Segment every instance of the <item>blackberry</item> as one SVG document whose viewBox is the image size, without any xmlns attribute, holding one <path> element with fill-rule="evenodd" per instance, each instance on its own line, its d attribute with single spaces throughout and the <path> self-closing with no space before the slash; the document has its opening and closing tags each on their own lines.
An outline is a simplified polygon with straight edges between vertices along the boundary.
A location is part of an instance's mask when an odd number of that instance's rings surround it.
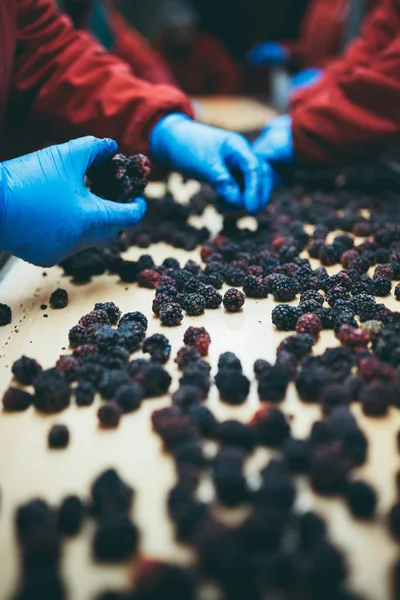
<svg viewBox="0 0 400 600">
<path fill-rule="evenodd" d="M 128 157 L 121 154 L 116 154 L 113 158 L 98 165 L 90 167 L 87 173 L 91 186 L 91 190 L 94 194 L 112 201 L 126 203 L 131 202 L 134 198 L 142 195 L 147 184 L 151 169 L 151 164 L 148 158 L 142 154 L 138 154 Z"/>
<path fill-rule="evenodd" d="M 140 287 L 151 289 L 155 289 L 157 287 L 157 283 L 160 278 L 160 274 L 152 269 L 145 269 L 138 274 L 137 280 Z"/>
<path fill-rule="evenodd" d="M 218 365 L 218 370 L 229 370 L 234 371 L 238 373 L 242 373 L 242 365 L 240 360 L 234 353 L 230 352 L 224 352 L 219 356 Z"/>
<path fill-rule="evenodd" d="M 218 425 L 217 433 L 217 437 L 220 443 L 225 446 L 236 446 L 247 452 L 251 452 L 254 448 L 256 444 L 256 437 L 254 429 L 245 424 L 235 420 L 229 420 L 223 422 Z"/>
<path fill-rule="evenodd" d="M 289 306 L 289 305 L 280 304 L 274 307 L 272 311 L 272 322 L 279 330 L 286 331 L 294 330 L 299 316 L 299 312 L 298 307 Z"/>
<path fill-rule="evenodd" d="M 281 445 L 285 439 L 289 436 L 290 428 L 283 413 L 278 409 L 270 405 L 266 405 L 256 412 L 250 422 L 250 426 L 254 428 L 256 432 L 258 441 L 262 445 L 275 447 Z"/>
<path fill-rule="evenodd" d="M 135 351 L 139 348 L 145 337 L 145 331 L 143 327 L 138 323 L 134 322 L 125 322 L 120 326 L 118 327 L 117 334 L 117 344 L 123 347 L 131 353 Z M 102 349 L 102 342 L 98 339 L 100 350 Z"/>
<path fill-rule="evenodd" d="M 308 512 L 301 515 L 299 521 L 299 528 L 300 548 L 307 552 L 316 547 L 322 542 L 324 542 L 326 538 L 327 530 L 325 522 L 320 516 L 313 512 Z"/>
<path fill-rule="evenodd" d="M 267 298 L 268 294 L 269 285 L 261 278 L 257 277 L 253 275 L 248 275 L 244 278 L 243 285 L 243 291 L 246 296 L 250 298 Z"/>
<path fill-rule="evenodd" d="M 98 384 L 98 390 L 103 398 L 108 400 L 114 397 L 120 387 L 131 384 L 130 378 L 127 372 L 123 370 L 110 370 L 104 372 Z"/>
<path fill-rule="evenodd" d="M 72 348 L 76 348 L 79 346 L 86 344 L 90 344 L 93 340 L 93 333 L 85 327 L 79 325 L 75 325 L 70 329 L 69 334 L 69 344 Z"/>
<path fill-rule="evenodd" d="M 71 355 L 63 355 L 59 357 L 56 363 L 55 368 L 63 374 L 66 378 L 68 382 L 76 381 L 78 370 L 79 364 L 77 358 Z"/>
<path fill-rule="evenodd" d="M 75 389 L 75 398 L 77 406 L 88 406 L 92 404 L 94 400 L 95 391 L 95 387 L 88 381 L 80 381 L 78 385 Z"/>
<path fill-rule="evenodd" d="M 97 414 L 101 427 L 106 428 L 114 428 L 118 427 L 122 413 L 122 411 L 119 405 L 113 402 L 107 402 L 98 409 Z"/>
<path fill-rule="evenodd" d="M 199 293 L 190 293 L 184 296 L 182 307 L 187 313 L 188 315 L 192 316 L 196 316 L 200 315 L 204 313 L 205 305 L 205 300 L 203 296 Z"/>
<path fill-rule="evenodd" d="M 98 527 L 95 533 L 93 543 L 93 553 L 97 561 L 115 563 L 124 561 L 134 554 L 137 550 L 139 539 L 139 534 L 137 529 L 127 515 L 121 514 L 117 514 L 101 522 Z"/>
<path fill-rule="evenodd" d="M 199 402 L 202 400 L 202 396 L 201 392 L 198 387 L 191 385 L 181 385 L 178 389 L 172 396 L 172 400 L 173 404 L 177 406 L 184 411 L 188 410 L 190 406 Z"/>
<path fill-rule="evenodd" d="M 374 516 L 377 502 L 377 495 L 373 488 L 368 484 L 362 481 L 352 481 L 347 486 L 345 493 L 345 499 L 351 512 L 354 517 L 362 519 L 370 519 Z"/>
<path fill-rule="evenodd" d="M 285 351 L 293 355 L 299 360 L 306 357 L 310 353 L 313 346 L 315 342 L 314 338 L 308 333 L 297 333 L 297 334 L 286 337 L 279 345 L 277 349 L 277 356 L 283 351 Z"/>
<path fill-rule="evenodd" d="M 245 273 L 243 269 L 231 266 L 226 269 L 225 274 L 225 281 L 229 286 L 238 287 L 242 287 L 245 280 Z"/>
<path fill-rule="evenodd" d="M 211 339 L 209 334 L 204 327 L 194 327 L 190 326 L 186 331 L 184 335 L 183 340 L 185 345 L 192 346 L 198 351 L 201 356 L 205 356 L 208 354 L 208 350 L 211 343 Z"/>
<path fill-rule="evenodd" d="M 93 483 L 91 488 L 92 504 L 92 511 L 96 518 L 102 519 L 122 513 L 126 513 L 131 510 L 134 494 L 133 489 L 122 480 L 114 469 L 108 469 L 99 475 Z"/>
<path fill-rule="evenodd" d="M 305 333 L 309 333 L 316 340 L 317 340 L 322 329 L 322 323 L 320 318 L 315 314 L 310 313 L 306 313 L 300 316 L 296 324 L 296 332 L 301 334 Z"/>
<path fill-rule="evenodd" d="M 156 297 L 162 294 L 166 294 L 168 296 L 172 298 L 174 298 L 177 296 L 178 292 L 175 286 L 173 285 L 159 285 L 156 289 L 155 293 Z"/>
<path fill-rule="evenodd" d="M 68 446 L 69 440 L 69 432 L 68 428 L 64 425 L 53 425 L 49 432 L 48 439 L 48 444 L 50 448 L 57 449 L 63 449 Z"/>
<path fill-rule="evenodd" d="M 360 398 L 362 406 L 362 409 L 365 415 L 375 417 L 382 417 L 387 414 L 391 397 L 391 390 L 389 386 L 390 384 L 378 381 L 371 381 L 363 390 Z"/>
<path fill-rule="evenodd" d="M 398 284 L 397 284 L 395 288 L 394 293 L 396 300 L 400 300 L 400 283 Z"/>
<path fill-rule="evenodd" d="M 310 480 L 313 490 L 317 493 L 323 495 L 335 495 L 342 492 L 346 489 L 347 477 L 350 465 L 347 459 L 343 457 L 338 448 L 334 445 L 320 446 L 314 450 L 311 456 L 310 467 Z"/>
<path fill-rule="evenodd" d="M 4 326 L 10 324 L 12 319 L 12 313 L 11 308 L 7 305 L 3 303 L 0 303 L 0 326 Z"/>
<path fill-rule="evenodd" d="M 163 305 L 160 310 L 160 317 L 161 323 L 165 326 L 178 326 L 181 322 L 183 318 L 183 314 L 181 308 L 176 302 L 170 302 Z"/>
<path fill-rule="evenodd" d="M 68 496 L 63 500 L 58 512 L 58 528 L 61 533 L 68 536 L 75 536 L 80 532 L 85 513 L 85 509 L 79 497 L 75 496 Z"/>
<path fill-rule="evenodd" d="M 324 266 L 330 266 L 334 265 L 339 262 L 341 253 L 339 247 L 332 245 L 322 245 L 319 250 L 319 258 L 321 262 Z"/>
<path fill-rule="evenodd" d="M 78 324 L 84 327 L 88 327 L 91 325 L 109 325 L 110 321 L 109 317 L 106 311 L 102 310 L 94 310 L 80 318 Z"/>
<path fill-rule="evenodd" d="M 392 535 L 398 540 L 400 539 L 400 502 L 396 502 L 391 508 L 388 515 L 388 521 L 389 529 Z"/>
<path fill-rule="evenodd" d="M 139 272 L 138 265 L 137 261 L 130 261 L 119 259 L 118 263 L 114 265 L 113 271 L 119 276 L 121 281 L 127 283 L 132 283 L 137 281 Z"/>
<path fill-rule="evenodd" d="M 71 389 L 64 375 L 54 368 L 40 372 L 34 381 L 34 387 L 35 393 L 33 402 L 36 409 L 46 413 L 52 413 L 59 412 L 69 406 L 70 402 Z"/>
<path fill-rule="evenodd" d="M 161 598 L 170 598 L 176 600 L 195 600 L 195 586 L 191 572 L 177 565 L 167 563 L 152 559 L 140 559 L 138 564 L 135 565 L 135 574 L 134 597 L 144 600 L 161 600 Z"/>
<path fill-rule="evenodd" d="M 161 293 L 163 294 L 156 295 L 152 302 L 152 310 L 154 314 L 158 317 L 160 316 L 160 312 L 162 307 L 166 304 L 176 301 L 176 296 L 175 298 L 166 293 Z"/>
<path fill-rule="evenodd" d="M 159 363 L 146 361 L 139 372 L 135 375 L 133 377 L 134 382 L 142 386 L 144 399 L 164 395 L 168 390 L 171 383 L 171 378 L 169 374 Z"/>
<path fill-rule="evenodd" d="M 303 474 L 308 472 L 311 453 L 311 447 L 308 440 L 297 439 L 289 437 L 284 443 L 282 449 L 284 459 L 290 470 L 295 473 Z"/>
<path fill-rule="evenodd" d="M 271 367 L 271 364 L 267 361 L 263 359 L 257 359 L 254 363 L 253 369 L 256 379 L 259 380 L 263 375 L 265 373 L 269 371 Z"/>
<path fill-rule="evenodd" d="M 300 298 L 300 303 L 304 303 L 305 301 L 312 300 L 316 301 L 316 302 L 322 306 L 324 302 L 324 297 L 318 292 L 314 290 L 306 290 L 301 293 Z"/>
<path fill-rule="evenodd" d="M 202 436 L 206 438 L 214 438 L 216 435 L 218 427 L 218 422 L 210 410 L 206 406 L 198 404 L 193 404 L 189 409 L 189 414 L 191 422 L 196 426 Z"/>
<path fill-rule="evenodd" d="M 221 305 L 222 301 L 222 296 L 215 288 L 211 286 L 207 286 L 202 294 L 204 298 L 205 304 L 205 309 L 217 309 Z"/>
<path fill-rule="evenodd" d="M 217 290 L 222 288 L 224 281 L 224 276 L 218 273 L 212 273 L 204 276 L 204 282 L 209 286 L 211 286 Z"/>
<path fill-rule="evenodd" d="M 140 386 L 134 383 L 128 385 L 124 385 L 120 387 L 115 395 L 114 399 L 116 403 L 121 409 L 123 413 L 129 413 L 135 411 L 140 407 L 143 395 L 143 392 Z"/>
<path fill-rule="evenodd" d="M 373 291 L 375 295 L 375 296 L 384 297 L 389 295 L 390 293 L 392 284 L 390 279 L 386 277 L 381 277 L 379 278 L 374 280 L 373 287 Z"/>
<path fill-rule="evenodd" d="M 337 332 L 337 336 L 342 345 L 346 347 L 353 348 L 358 348 L 365 347 L 369 344 L 370 340 L 370 336 L 366 330 L 362 328 L 354 328 L 347 325 L 343 325 Z"/>
<path fill-rule="evenodd" d="M 223 302 L 225 309 L 229 312 L 237 312 L 241 309 L 245 302 L 245 298 L 244 294 L 235 288 L 229 288 L 225 293 L 223 297 Z"/>
<path fill-rule="evenodd" d="M 107 265 L 105 257 L 104 250 L 97 248 L 90 248 L 79 252 L 61 262 L 60 265 L 63 268 L 65 275 L 72 276 L 75 283 L 85 283 L 91 280 L 91 277 L 97 275 L 101 275 L 106 271 Z"/>
<path fill-rule="evenodd" d="M 59 288 L 58 288 L 53 292 L 52 292 L 50 296 L 49 301 L 51 308 L 56 309 L 61 309 L 65 308 L 68 304 L 68 300 L 69 300 L 67 291 L 63 289 Z"/>
<path fill-rule="evenodd" d="M 14 362 L 11 369 L 13 374 L 17 381 L 23 385 L 31 385 L 38 374 L 42 372 L 42 368 L 40 364 L 34 359 L 24 356 Z"/>
<path fill-rule="evenodd" d="M 111 302 L 100 303 L 96 303 L 93 310 L 104 310 L 107 314 L 109 318 L 110 325 L 116 325 L 118 322 L 121 315 L 121 312 L 118 306 L 115 305 L 115 303 L 110 301 Z"/>
<path fill-rule="evenodd" d="M 319 401 L 322 393 L 326 386 L 333 383 L 333 378 L 328 369 L 322 366 L 316 366 L 311 368 L 304 364 L 296 378 L 296 388 L 300 398 L 303 402 L 310 403 Z"/>
<path fill-rule="evenodd" d="M 273 281 L 271 288 L 272 293 L 275 301 L 280 302 L 286 302 L 291 301 L 295 299 L 300 290 L 299 285 L 296 279 L 288 277 L 283 275 Z"/>
<path fill-rule="evenodd" d="M 347 290 L 343 287 L 339 286 L 336 286 L 330 289 L 329 289 L 326 295 L 326 299 L 328 303 L 331 307 L 335 306 L 336 301 L 340 299 L 344 300 L 348 300 L 349 298 L 349 294 Z"/>
<path fill-rule="evenodd" d="M 268 369 L 259 377 L 258 390 L 258 395 L 261 401 L 272 402 L 280 402 L 284 399 L 290 379 L 286 371 L 282 366 L 275 365 Z"/>
<path fill-rule="evenodd" d="M 241 405 L 246 399 L 250 390 L 250 382 L 246 376 L 233 370 L 223 369 L 224 370 L 219 370 L 215 378 L 215 382 L 220 394 L 221 399 L 225 402 L 232 405 Z"/>
<path fill-rule="evenodd" d="M 179 369 L 183 370 L 187 365 L 200 359 L 200 355 L 194 346 L 183 346 L 178 352 L 176 357 L 173 361 L 177 364 Z"/>
<path fill-rule="evenodd" d="M 32 404 L 33 398 L 30 394 L 26 392 L 16 388 L 10 387 L 5 392 L 2 399 L 3 407 L 6 412 L 17 412 L 25 410 Z"/>
<path fill-rule="evenodd" d="M 213 481 L 217 496 L 220 502 L 225 505 L 230 507 L 237 506 L 248 500 L 249 496 L 249 492 L 244 474 L 244 461 L 243 453 L 236 448 L 222 448 L 213 462 Z"/>
<path fill-rule="evenodd" d="M 171 346 L 169 340 L 162 334 L 153 334 L 153 335 L 145 339 L 142 348 L 143 353 L 150 353 L 151 359 L 163 364 L 167 362 L 170 356 L 171 350 Z"/>
</svg>

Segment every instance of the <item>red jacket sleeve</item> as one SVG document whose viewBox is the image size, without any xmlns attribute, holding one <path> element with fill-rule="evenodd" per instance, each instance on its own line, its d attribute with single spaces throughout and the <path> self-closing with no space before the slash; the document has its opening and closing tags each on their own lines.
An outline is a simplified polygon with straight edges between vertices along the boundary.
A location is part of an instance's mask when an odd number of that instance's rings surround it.
<svg viewBox="0 0 400 600">
<path fill-rule="evenodd" d="M 174 78 L 168 66 L 163 59 L 140 34 L 127 24 L 124 19 L 116 10 L 111 12 L 111 24 L 114 35 L 116 46 L 113 52 L 119 57 L 127 62 L 131 67 L 135 75 L 140 78 L 151 83 L 156 83 L 175 84 Z"/>
<path fill-rule="evenodd" d="M 58 13 L 52 0 L 17 0 L 17 45 L 10 103 L 13 113 L 36 135 L 40 132 L 42 139 L 60 141 L 87 134 L 115 138 L 123 152 L 147 152 L 148 137 L 151 129 L 158 120 L 169 113 L 182 112 L 192 116 L 192 109 L 186 96 L 175 87 L 164 85 L 153 85 L 135 78 L 127 64 L 107 54 L 88 34 L 74 30 L 68 18 Z"/>
<path fill-rule="evenodd" d="M 331 162 L 363 158 L 369 155 L 373 156 L 400 135 L 400 34 L 400 0 L 384 0 L 381 7 L 374 13 L 365 28 L 361 39 L 352 45 L 342 60 L 336 62 L 327 72 L 324 78 L 315 86 L 296 98 L 292 109 L 293 137 L 296 156 L 303 162 Z"/>
</svg>

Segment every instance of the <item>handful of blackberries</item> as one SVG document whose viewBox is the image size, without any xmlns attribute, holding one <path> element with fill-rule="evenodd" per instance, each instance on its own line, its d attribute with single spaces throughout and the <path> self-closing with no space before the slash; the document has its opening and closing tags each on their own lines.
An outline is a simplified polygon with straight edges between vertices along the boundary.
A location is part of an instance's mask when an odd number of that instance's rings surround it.
<svg viewBox="0 0 400 600">
<path fill-rule="evenodd" d="M 143 154 L 138 154 L 128 157 L 121 154 L 116 154 L 112 159 L 97 165 L 91 167 L 87 172 L 87 176 L 90 181 L 91 192 L 103 198 L 116 202 L 125 203 L 130 202 L 135 198 L 142 195 L 147 185 L 149 176 L 151 171 L 151 164 L 149 159 Z"/>
</svg>

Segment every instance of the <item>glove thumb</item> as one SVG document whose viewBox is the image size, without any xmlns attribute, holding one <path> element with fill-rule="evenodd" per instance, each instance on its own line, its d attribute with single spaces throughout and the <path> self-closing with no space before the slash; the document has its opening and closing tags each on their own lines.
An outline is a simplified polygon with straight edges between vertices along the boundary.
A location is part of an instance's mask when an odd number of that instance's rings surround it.
<svg viewBox="0 0 400 600">
<path fill-rule="evenodd" d="M 143 217 L 146 211 L 146 202 L 143 198 L 139 197 L 130 202 L 125 204 L 102 200 L 99 201 L 104 203 L 104 205 L 107 215 L 106 228 L 109 229 L 110 237 L 114 237 L 114 234 L 122 230 L 136 225 Z M 108 237 L 108 232 L 105 232 L 105 236 Z"/>
<path fill-rule="evenodd" d="M 101 139 L 91 136 L 86 136 L 68 142 L 69 150 L 76 167 L 84 174 L 90 166 L 98 164 L 111 158 L 116 153 L 118 146 L 114 140 L 107 138 Z"/>
</svg>

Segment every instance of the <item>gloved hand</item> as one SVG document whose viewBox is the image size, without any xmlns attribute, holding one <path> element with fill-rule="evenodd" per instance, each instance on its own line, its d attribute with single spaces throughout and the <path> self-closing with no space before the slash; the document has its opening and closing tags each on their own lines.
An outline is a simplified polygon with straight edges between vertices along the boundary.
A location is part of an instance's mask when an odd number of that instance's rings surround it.
<svg viewBox="0 0 400 600">
<path fill-rule="evenodd" d="M 236 207 L 245 209 L 252 214 L 262 211 L 269 200 L 273 183 L 273 173 L 270 167 L 257 159 L 246 140 L 239 134 L 195 122 L 185 115 L 176 113 L 165 117 L 155 125 L 150 136 L 150 150 L 155 159 L 168 168 L 179 172 L 188 177 L 194 177 L 210 183 L 214 188 L 217 194 Z M 234 176 L 237 172 L 243 179 L 243 188 L 242 192 Z"/>
<path fill-rule="evenodd" d="M 290 90 L 292 94 L 302 89 L 308 88 L 316 83 L 322 78 L 323 74 L 323 70 L 318 68 L 310 68 L 302 70 L 291 77 L 291 88 Z"/>
<path fill-rule="evenodd" d="M 55 146 L 11 160 L 0 163 L 0 248 L 31 263 L 42 266 L 51 266 L 78 250 L 114 239 L 118 232 L 137 223 L 145 213 L 146 205 L 142 198 L 137 198 L 133 203 L 121 204 L 101 199 L 87 190 L 84 184 L 84 177 L 89 166 L 106 160 L 115 154 L 118 145 L 113 140 L 96 138 L 88 136 Z"/>
<path fill-rule="evenodd" d="M 272 163 L 290 163 L 295 161 L 293 146 L 292 131 L 292 121 L 290 115 L 286 114 L 272 119 L 267 125 L 259 137 L 255 141 L 252 146 L 254 153 L 262 159 Z"/>
<path fill-rule="evenodd" d="M 247 60 L 251 63 L 257 65 L 282 65 L 287 62 L 290 56 L 288 50 L 283 46 L 275 42 L 262 42 L 249 51 L 247 55 Z"/>
</svg>

